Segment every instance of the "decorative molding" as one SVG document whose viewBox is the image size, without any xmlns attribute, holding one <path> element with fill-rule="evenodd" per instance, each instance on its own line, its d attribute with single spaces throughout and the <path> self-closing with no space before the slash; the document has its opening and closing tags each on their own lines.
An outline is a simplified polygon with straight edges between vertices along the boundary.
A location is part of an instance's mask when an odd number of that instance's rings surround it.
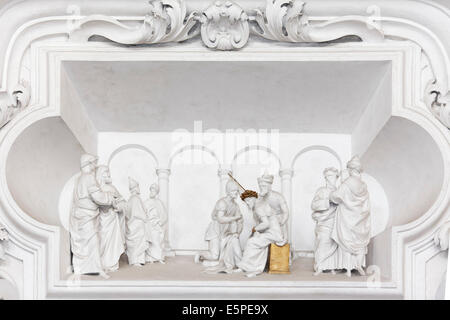
<svg viewBox="0 0 450 320">
<path fill-rule="evenodd" d="M 336 40 L 343 37 L 353 35 L 359 37 L 362 41 L 373 42 L 379 42 L 384 39 L 384 35 L 378 22 L 374 20 L 372 16 L 344 16 L 330 19 L 324 22 L 312 22 L 304 12 L 306 3 L 300 0 L 267 0 L 265 11 L 255 10 L 256 14 L 254 19 L 258 25 L 252 28 L 253 33 L 257 34 L 267 39 L 271 40 L 289 42 L 323 42 Z"/>
<path fill-rule="evenodd" d="M 243 47 L 247 44 L 249 36 L 249 29 L 248 16 L 240 6 L 233 2 L 229 1 L 223 2 L 217 1 L 203 12 L 199 19 L 201 23 L 201 36 L 204 44 L 209 48 L 220 50 L 230 50 L 239 49 Z"/>
<path fill-rule="evenodd" d="M 433 115 L 445 126 L 450 129 L 450 90 L 443 95 L 436 85 L 435 81 L 427 87 L 424 98 L 426 104 L 430 110 Z"/>
<path fill-rule="evenodd" d="M 6 229 L 3 225 L 0 224 L 0 262 L 4 260 L 5 260 L 6 253 L 6 249 L 5 246 L 9 239 L 9 235 Z"/>
<path fill-rule="evenodd" d="M 110 40 L 118 43 L 130 45 L 163 43 L 170 42 L 180 42 L 188 39 L 198 34 L 195 30 L 191 30 L 197 22 L 195 18 L 197 12 L 192 12 L 188 17 L 186 13 L 186 6 L 184 0 L 151 0 L 149 13 L 144 18 L 137 26 L 128 25 L 110 16 L 100 15 L 91 15 L 80 20 L 74 24 L 74 29 L 69 31 L 69 36 L 72 41 L 88 41 L 90 37 L 95 35 L 104 37 Z"/>
<path fill-rule="evenodd" d="M 27 107 L 30 100 L 30 90 L 28 84 L 24 82 L 18 85 L 10 92 L 0 92 L 0 129 L 8 123 L 21 111 L 26 107 Z"/>
</svg>

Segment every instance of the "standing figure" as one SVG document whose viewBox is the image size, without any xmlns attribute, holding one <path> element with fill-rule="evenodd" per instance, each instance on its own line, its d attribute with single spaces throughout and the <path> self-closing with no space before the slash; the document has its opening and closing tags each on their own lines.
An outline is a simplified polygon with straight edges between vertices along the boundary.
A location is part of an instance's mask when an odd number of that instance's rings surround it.
<svg viewBox="0 0 450 320">
<path fill-rule="evenodd" d="M 145 253 L 148 247 L 148 244 L 146 240 L 146 229 L 145 225 L 147 218 L 143 204 L 140 195 L 140 191 L 139 184 L 133 179 L 129 178 L 129 188 L 131 195 L 127 203 L 126 218 L 126 251 L 128 258 L 129 264 L 135 266 L 140 266 L 145 264 Z"/>
<path fill-rule="evenodd" d="M 219 262 L 218 266 L 208 269 L 207 272 L 223 272 L 230 273 L 237 268 L 237 264 L 240 260 L 242 256 L 242 252 L 239 237 L 243 227 L 243 218 L 236 200 L 239 195 L 239 186 L 234 181 L 229 180 L 226 185 L 227 197 L 220 199 L 216 205 L 216 219 L 220 225 L 220 232 L 219 237 L 220 241 L 219 256 Z"/>
<path fill-rule="evenodd" d="M 365 275 L 364 268 L 366 264 L 366 259 L 367 249 L 370 239 L 370 206 L 369 195 L 366 184 L 361 179 L 362 166 L 358 156 L 354 156 L 347 164 L 347 168 L 349 172 L 349 176 L 330 196 L 330 200 L 338 205 L 336 212 L 335 222 L 332 234 L 332 238 L 338 245 L 337 255 L 338 261 L 338 269 L 347 269 L 347 276 L 351 277 L 351 271 L 355 269 L 362 275 Z"/>
<path fill-rule="evenodd" d="M 107 272 L 115 271 L 119 269 L 119 260 L 122 254 L 125 250 L 124 243 L 124 234 L 123 236 L 120 223 L 119 214 L 123 214 L 123 211 L 126 207 L 126 202 L 116 189 L 112 184 L 109 168 L 103 165 L 98 167 L 96 173 L 96 178 L 102 192 L 108 193 L 116 199 L 115 204 L 113 205 L 104 205 L 100 206 L 99 225 L 100 249 L 100 254 L 103 267 Z"/>
<path fill-rule="evenodd" d="M 235 200 L 239 194 L 239 187 L 232 181 L 227 181 L 226 188 L 227 196 L 218 200 L 211 215 L 212 219 L 205 234 L 205 239 L 208 243 L 208 252 L 202 255 L 197 254 L 195 258 L 195 262 L 203 261 L 205 266 L 215 266 L 219 265 L 219 257 L 224 264 L 225 262 L 231 267 L 234 263 L 235 259 L 234 254 L 237 254 L 239 260 L 239 254 L 240 248 L 239 237 L 237 236 L 236 240 L 231 239 L 233 234 L 240 233 L 243 228 L 234 223 L 231 227 L 228 224 L 242 219 L 239 208 Z M 226 238 L 222 243 L 222 239 L 226 234 Z M 220 251 L 226 250 L 226 255 Z"/>
<path fill-rule="evenodd" d="M 146 229 L 147 235 L 147 239 L 149 247 L 146 252 L 146 261 L 151 263 L 157 261 L 164 263 L 164 250 L 168 248 L 166 235 L 167 225 L 167 212 L 165 207 L 161 200 L 157 198 L 159 191 L 159 185 L 155 183 L 150 186 L 149 199 L 143 204 L 147 215 Z"/>
<path fill-rule="evenodd" d="M 6 255 L 6 252 L 5 247 L 6 243 L 9 239 L 9 237 L 8 233 L 4 227 L 0 224 L 0 261 L 4 260 Z"/>
<path fill-rule="evenodd" d="M 334 226 L 335 218 L 335 213 L 338 206 L 330 201 L 330 194 L 336 190 L 336 182 L 339 175 L 337 168 L 326 168 L 323 173 L 326 181 L 326 186 L 319 188 L 316 192 L 311 205 L 312 211 L 313 209 L 312 218 L 316 221 L 315 236 L 316 234 L 315 252 L 314 275 L 318 275 L 325 270 L 331 270 L 334 275 L 337 266 L 337 255 L 336 257 L 337 246 L 336 242 L 330 237 Z"/>
<path fill-rule="evenodd" d="M 97 157 L 87 154 L 81 155 L 81 173 L 75 184 L 73 198 L 73 203 L 70 218 L 70 232 L 73 270 L 75 274 L 99 274 L 105 276 L 101 261 L 99 243 L 98 224 L 99 206 L 112 206 L 115 198 L 109 193 L 102 191 L 97 183 L 95 176 L 95 171 L 97 163 Z"/>
<path fill-rule="evenodd" d="M 247 190 L 241 194 L 241 198 L 248 206 L 253 211 L 259 222 L 252 230 L 253 234 L 248 240 L 246 244 L 241 261 L 238 264 L 239 271 L 243 271 L 247 273 L 246 276 L 251 277 L 258 275 L 264 271 L 267 261 L 269 245 L 273 243 L 279 246 L 284 246 L 286 243 L 277 215 L 273 211 L 269 204 L 263 200 L 257 201 L 258 195 L 255 191 Z"/>
<path fill-rule="evenodd" d="M 281 227 L 283 238 L 287 244 L 288 240 L 288 225 L 289 211 L 286 200 L 282 194 L 276 191 L 272 191 L 272 186 L 274 178 L 274 175 L 264 174 L 263 176 L 258 178 L 258 185 L 260 190 L 259 197 L 258 201 L 263 201 L 267 202 L 274 212 L 278 220 Z"/>
</svg>

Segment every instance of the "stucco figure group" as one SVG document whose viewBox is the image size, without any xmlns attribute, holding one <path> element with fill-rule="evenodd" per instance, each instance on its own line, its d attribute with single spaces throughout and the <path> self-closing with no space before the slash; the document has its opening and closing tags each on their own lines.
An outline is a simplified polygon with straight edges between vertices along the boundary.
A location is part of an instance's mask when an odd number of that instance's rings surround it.
<svg viewBox="0 0 450 320">
<path fill-rule="evenodd" d="M 212 213 L 212 219 L 206 232 L 205 239 L 208 243 L 208 252 L 196 255 L 195 261 L 207 266 L 206 272 L 214 273 L 221 272 L 228 273 L 243 272 L 249 277 L 256 276 L 264 271 L 267 261 L 269 245 L 273 243 L 279 246 L 285 245 L 288 241 L 288 234 L 287 223 L 289 215 L 289 210 L 285 199 L 279 192 L 272 190 L 273 175 L 265 174 L 258 179 L 259 193 L 249 190 L 245 190 L 234 181 L 230 179 L 227 183 L 226 188 L 227 196 L 218 200 Z M 252 230 L 252 234 L 246 243 L 244 248 L 241 248 L 239 237 L 243 229 L 243 217 L 237 203 L 239 196 L 253 213 L 256 224 Z M 239 193 L 241 188 L 243 192 Z"/>
<path fill-rule="evenodd" d="M 336 168 L 328 168 L 324 170 L 326 185 L 318 189 L 312 202 L 313 218 L 316 222 L 316 229 L 315 262 L 314 267 L 316 276 L 326 270 L 333 272 L 337 270 L 345 270 L 350 277 L 352 270 L 357 270 L 361 275 L 365 275 L 366 257 L 368 245 L 370 240 L 370 205 L 367 185 L 361 180 L 362 166 L 359 158 L 355 156 L 347 163 L 348 177 L 337 187 L 339 173 Z"/>
<path fill-rule="evenodd" d="M 98 274 L 106 276 L 107 272 L 118 270 L 120 257 L 126 253 L 130 265 L 137 266 L 155 262 L 165 263 L 165 252 L 168 248 L 167 235 L 167 213 L 162 201 L 158 199 L 159 188 L 157 184 L 151 185 L 149 200 L 142 202 L 138 182 L 129 177 L 130 198 L 126 201 L 112 184 L 111 177 L 108 166 L 97 165 L 97 157 L 85 153 L 81 158 L 81 172 L 74 186 L 72 209 L 70 219 L 70 229 L 73 273 L 78 274 Z M 208 273 L 232 273 L 243 272 L 248 278 L 263 273 L 268 260 L 269 248 L 271 244 L 281 247 L 289 242 L 288 227 L 289 209 L 286 201 L 282 194 L 272 189 L 274 175 L 265 174 L 258 178 L 259 193 L 251 190 L 246 190 L 231 176 L 226 185 L 226 196 L 217 201 L 211 215 L 211 220 L 205 235 L 205 240 L 208 244 L 208 250 L 197 254 L 194 262 L 202 262 Z M 367 186 L 361 179 L 362 167 L 359 159 L 356 155 L 347 164 L 348 177 L 337 186 L 339 171 L 333 167 L 324 170 L 326 185 L 318 189 L 312 202 L 313 218 L 316 222 L 316 237 L 314 270 L 316 275 L 326 271 L 346 270 L 349 277 L 353 269 L 364 275 L 365 259 L 370 238 L 370 207 Z M 244 226 L 244 220 L 240 207 L 240 198 L 253 214 L 254 224 L 250 236 L 242 248 L 240 238 Z"/>
<path fill-rule="evenodd" d="M 117 271 L 119 267 L 119 260 L 123 253 L 127 254 L 129 265 L 140 266 L 148 262 L 159 262 L 164 263 L 165 225 L 167 221 L 167 215 L 163 203 L 157 198 L 159 191 L 158 184 L 153 184 L 150 188 L 150 198 L 144 203 L 141 198 L 138 182 L 129 178 L 130 199 L 126 201 L 112 184 L 109 167 L 97 164 L 97 157 L 85 153 L 81 158 L 81 172 L 75 183 L 73 195 L 72 211 L 70 217 L 70 231 L 73 273 L 78 274 L 99 274 L 105 276 L 107 272 Z"/>
</svg>

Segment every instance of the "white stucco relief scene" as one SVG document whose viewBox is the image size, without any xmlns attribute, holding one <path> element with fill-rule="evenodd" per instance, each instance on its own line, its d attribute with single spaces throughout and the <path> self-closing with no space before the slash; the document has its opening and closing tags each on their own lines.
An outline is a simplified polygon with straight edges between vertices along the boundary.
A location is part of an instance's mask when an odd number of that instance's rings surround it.
<svg viewBox="0 0 450 320">
<path fill-rule="evenodd" d="M 8 3 L 0 13 L 0 58 L 0 282 L 0 297 L 10 299 L 81 298 L 193 298 L 228 297 L 262 299 L 334 298 L 445 299 L 446 294 L 449 233 L 450 165 L 449 101 L 450 45 L 446 26 L 450 27 L 450 9 L 438 1 L 411 1 L 411 11 L 401 1 L 317 1 L 281 0 L 227 1 L 173 0 L 133 1 L 111 0 L 110 6 L 100 1 L 57 1 L 49 7 L 46 0 L 35 0 L 42 3 L 41 12 L 32 13 L 23 3 Z"/>
</svg>

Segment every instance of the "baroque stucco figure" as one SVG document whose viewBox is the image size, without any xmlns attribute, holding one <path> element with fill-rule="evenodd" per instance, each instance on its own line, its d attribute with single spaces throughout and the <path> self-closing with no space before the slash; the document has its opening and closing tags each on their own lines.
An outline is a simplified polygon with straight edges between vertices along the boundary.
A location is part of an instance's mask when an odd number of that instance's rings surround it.
<svg viewBox="0 0 450 320">
<path fill-rule="evenodd" d="M 81 173 L 76 182 L 73 195 L 73 200 L 72 209 L 70 217 L 70 231 L 73 272 L 76 274 L 96 274 L 105 275 L 101 261 L 100 248 L 100 243 L 98 231 L 98 224 L 99 210 L 100 206 L 111 206 L 114 202 L 114 196 L 107 192 L 102 191 L 96 180 L 95 173 L 97 162 L 97 157 L 89 154 L 85 154 L 81 156 Z"/>
<path fill-rule="evenodd" d="M 276 191 L 272 190 L 272 186 L 274 178 L 274 175 L 265 174 L 258 178 L 258 184 L 260 191 L 258 197 L 258 201 L 265 201 L 270 207 L 273 211 L 279 222 L 282 231 L 282 235 L 285 242 L 289 240 L 288 229 L 289 209 L 287 203 L 283 195 Z"/>
<path fill-rule="evenodd" d="M 315 232 L 316 240 L 314 250 L 315 261 L 314 266 L 315 276 L 326 270 L 331 270 L 334 274 L 334 271 L 337 267 L 337 255 L 336 257 L 337 244 L 331 237 L 335 221 L 335 216 L 337 205 L 330 201 L 330 194 L 336 190 L 336 181 L 339 175 L 337 168 L 326 168 L 323 173 L 326 181 L 326 185 L 318 189 L 316 192 L 311 205 L 312 211 L 313 209 L 312 217 L 316 224 Z"/>
<path fill-rule="evenodd" d="M 148 247 L 148 244 L 146 240 L 146 225 L 147 217 L 140 194 L 139 184 L 133 179 L 129 177 L 129 188 L 131 196 L 128 201 L 126 211 L 126 251 L 128 258 L 129 264 L 135 266 L 141 266 L 145 264 L 146 260 L 146 251 Z"/>
<path fill-rule="evenodd" d="M 253 212 L 259 221 L 252 231 L 252 235 L 248 240 L 245 247 L 241 261 L 238 264 L 238 271 L 242 271 L 245 272 L 247 277 L 252 277 L 262 273 L 266 267 L 269 245 L 272 243 L 281 246 L 285 245 L 287 241 L 284 235 L 277 215 L 266 200 L 258 200 L 258 195 L 255 191 L 247 190 L 241 194 L 241 198 Z"/>
<path fill-rule="evenodd" d="M 366 265 L 366 256 L 370 239 L 370 232 L 371 228 L 370 221 L 370 204 L 367 186 L 361 179 L 362 167 L 361 162 L 358 156 L 354 156 L 347 164 L 347 168 L 349 172 L 349 177 L 340 184 L 337 189 L 330 194 L 331 201 L 337 205 L 335 221 L 331 237 L 338 244 L 337 255 L 337 269 L 343 269 L 347 270 L 347 276 L 351 277 L 351 271 L 355 269 L 362 275 L 365 275 L 364 268 Z"/>
<path fill-rule="evenodd" d="M 167 234 L 167 213 L 163 202 L 157 197 L 159 193 L 159 185 L 155 183 L 150 186 L 149 200 L 148 198 L 144 204 L 145 211 L 147 215 L 146 228 L 146 232 L 148 244 L 148 248 L 146 252 L 146 262 L 157 262 L 164 263 L 164 259 L 165 253 L 168 247 Z"/>
<path fill-rule="evenodd" d="M 239 196 L 239 188 L 235 182 L 228 180 L 226 187 L 227 195 L 217 201 L 211 216 L 212 220 L 208 227 L 205 235 L 205 239 L 208 243 L 208 251 L 202 254 L 198 254 L 194 257 L 196 262 L 203 261 L 204 266 L 214 266 L 221 265 L 225 266 L 224 270 L 232 270 L 240 258 L 241 250 L 239 240 L 239 235 L 242 231 L 243 219 L 235 199 Z"/>
<path fill-rule="evenodd" d="M 101 259 L 103 267 L 107 272 L 119 270 L 119 260 L 122 254 L 125 250 L 124 241 L 124 235 L 122 231 L 119 214 L 121 216 L 126 205 L 126 202 L 115 187 L 113 186 L 108 166 L 98 166 L 96 173 L 96 178 L 102 192 L 108 193 L 116 199 L 116 203 L 113 205 L 104 205 L 100 206 L 99 223 L 100 251 Z"/>
</svg>

